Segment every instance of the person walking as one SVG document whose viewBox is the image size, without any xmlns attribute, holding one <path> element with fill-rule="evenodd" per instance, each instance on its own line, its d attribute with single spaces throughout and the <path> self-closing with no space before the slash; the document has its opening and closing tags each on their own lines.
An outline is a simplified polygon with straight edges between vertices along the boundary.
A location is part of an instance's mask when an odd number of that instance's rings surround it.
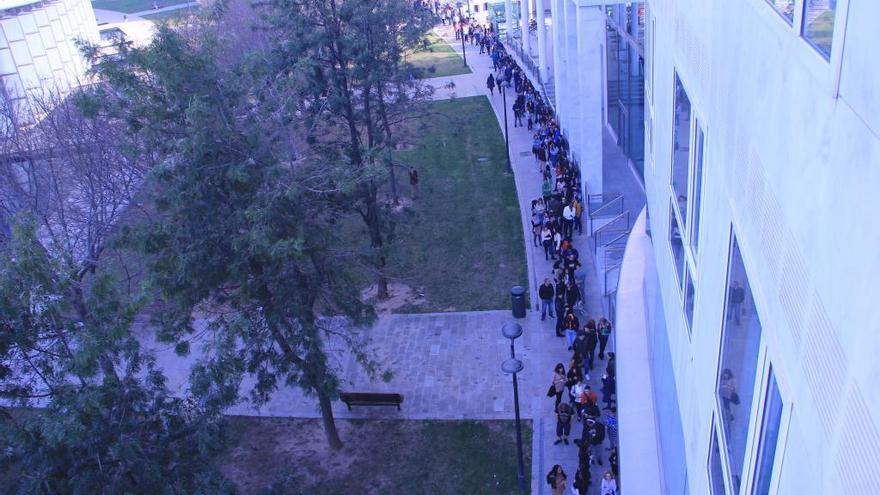
<svg viewBox="0 0 880 495">
<path fill-rule="evenodd" d="M 487 79 L 486 84 L 487 87 L 490 91 L 491 95 L 494 96 L 494 90 L 496 83 L 494 78 L 492 74 L 490 73 Z"/>
<path fill-rule="evenodd" d="M 539 289 L 539 297 L 541 301 L 541 320 L 544 321 L 548 311 L 551 318 L 555 318 L 553 304 L 553 300 L 555 293 L 553 286 L 549 278 L 545 278 L 543 283 Z"/>
<path fill-rule="evenodd" d="M 609 471 L 606 471 L 603 476 L 601 483 L 600 492 L 601 495 L 618 495 L 618 489 L 616 481 L 613 474 Z"/>
<path fill-rule="evenodd" d="M 415 199 L 417 198 L 419 190 L 419 178 L 417 170 L 412 166 L 409 171 L 409 181 L 411 188 L 412 194 L 412 198 Z"/>
<path fill-rule="evenodd" d="M 548 396 L 555 396 L 555 401 L 554 410 L 557 409 L 561 401 L 563 392 L 564 392 L 567 380 L 566 373 L 563 363 L 557 363 L 554 369 L 550 388 L 548 391 Z"/>
<path fill-rule="evenodd" d="M 563 402 L 557 405 L 556 411 L 557 421 L 556 429 L 557 439 L 553 445 L 557 445 L 563 442 L 567 445 L 570 443 L 568 437 L 570 434 L 573 411 L 568 402 Z"/>
<path fill-rule="evenodd" d="M 603 317 L 599 320 L 597 331 L 598 329 L 599 347 L 599 356 L 600 360 L 605 360 L 605 351 L 610 335 L 612 331 L 612 326 L 609 320 Z"/>
</svg>

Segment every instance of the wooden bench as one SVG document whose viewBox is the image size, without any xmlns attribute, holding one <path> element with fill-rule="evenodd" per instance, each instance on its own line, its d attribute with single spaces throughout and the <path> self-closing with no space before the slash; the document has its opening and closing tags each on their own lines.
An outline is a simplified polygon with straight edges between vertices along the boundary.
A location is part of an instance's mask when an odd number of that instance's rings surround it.
<svg viewBox="0 0 880 495">
<path fill-rule="evenodd" d="M 349 410 L 351 410 L 352 405 L 377 406 L 396 406 L 398 410 L 401 410 L 400 404 L 403 402 L 403 395 L 395 393 L 340 393 L 340 399 L 347 405 Z"/>
</svg>

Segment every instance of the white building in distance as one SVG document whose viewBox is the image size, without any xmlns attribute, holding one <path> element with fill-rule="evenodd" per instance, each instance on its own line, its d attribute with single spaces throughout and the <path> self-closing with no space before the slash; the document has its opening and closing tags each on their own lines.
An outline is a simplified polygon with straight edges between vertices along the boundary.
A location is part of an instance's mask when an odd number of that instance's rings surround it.
<svg viewBox="0 0 880 495">
<path fill-rule="evenodd" d="M 41 96 L 47 91 L 59 89 L 63 91 L 83 80 L 86 65 L 76 45 L 77 39 L 98 42 L 98 30 L 91 4 L 88 0 L 0 0 L 0 76 L 6 96 L 11 100 L 24 100 Z"/>
</svg>

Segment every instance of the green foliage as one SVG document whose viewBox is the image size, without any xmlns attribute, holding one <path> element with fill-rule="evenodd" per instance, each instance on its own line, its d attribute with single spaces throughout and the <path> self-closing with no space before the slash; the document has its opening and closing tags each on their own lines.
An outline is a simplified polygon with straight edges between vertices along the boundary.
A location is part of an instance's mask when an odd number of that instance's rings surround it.
<svg viewBox="0 0 880 495">
<path fill-rule="evenodd" d="M 21 475 L 12 477 L 10 489 L 22 493 L 230 493 L 229 484 L 205 467 L 205 462 L 223 445 L 217 410 L 169 396 L 164 378 L 149 355 L 143 354 L 130 331 L 139 302 L 128 300 L 119 293 L 113 275 L 100 270 L 84 281 L 82 271 L 70 271 L 41 245 L 33 222 L 26 215 L 15 220 L 13 236 L 0 250 L 0 370 L 3 386 L 2 397 L 15 404 L 46 406 L 40 413 L 24 415 L 0 414 L 0 444 L 7 446 L 3 453 L 3 465 L 11 465 Z"/>
</svg>

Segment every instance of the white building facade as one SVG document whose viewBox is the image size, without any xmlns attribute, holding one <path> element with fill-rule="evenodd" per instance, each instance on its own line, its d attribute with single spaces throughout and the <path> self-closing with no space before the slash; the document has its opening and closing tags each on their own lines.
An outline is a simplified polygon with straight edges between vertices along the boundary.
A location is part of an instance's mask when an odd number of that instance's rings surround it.
<svg viewBox="0 0 880 495">
<path fill-rule="evenodd" d="M 670 445 L 660 435 L 665 488 L 671 493 L 732 494 L 880 493 L 880 309 L 871 288 L 880 275 L 880 230 L 874 222 L 880 204 L 880 70 L 873 52 L 880 35 L 870 21 L 880 16 L 880 3 L 855 0 L 744 0 L 737 2 L 648 0 L 647 5 L 645 182 L 656 273 L 645 276 L 648 298 L 651 349 L 659 353 L 668 345 L 667 370 L 654 367 L 655 405 L 675 399 L 683 446 Z M 672 428 L 657 416 L 658 430 Z"/>
<path fill-rule="evenodd" d="M 0 3 L 0 77 L 8 99 L 15 100 L 34 98 L 56 89 L 63 91 L 82 81 L 86 69 L 86 65 L 76 45 L 78 39 L 93 42 L 98 42 L 97 26 L 91 4 L 88 0 L 5 0 Z"/>
<path fill-rule="evenodd" d="M 549 70 L 558 114 L 591 192 L 602 191 L 609 171 L 602 166 L 602 134 L 610 131 L 643 182 L 647 208 L 634 227 L 625 253 L 616 300 L 621 487 L 623 493 L 719 494 L 880 494 L 880 307 L 872 290 L 880 276 L 880 193 L 880 67 L 875 48 L 880 42 L 880 2 L 863 0 L 647 0 L 643 2 L 576 0 L 547 0 L 552 23 L 548 31 Z M 644 94 L 638 98 L 626 89 L 635 84 Z"/>
</svg>

